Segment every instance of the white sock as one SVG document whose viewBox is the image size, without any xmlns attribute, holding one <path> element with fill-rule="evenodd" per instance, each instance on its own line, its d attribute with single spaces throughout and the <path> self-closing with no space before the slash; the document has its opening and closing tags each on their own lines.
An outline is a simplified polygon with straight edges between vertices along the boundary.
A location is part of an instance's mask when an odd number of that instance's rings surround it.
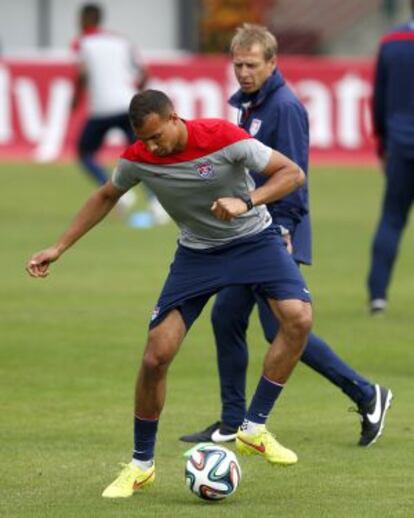
<svg viewBox="0 0 414 518">
<path fill-rule="evenodd" d="M 139 460 L 134 458 L 133 457 L 131 463 L 135 466 L 140 468 L 142 471 L 146 471 L 153 466 L 154 462 L 153 459 L 146 461 Z"/>
<path fill-rule="evenodd" d="M 243 432 L 249 435 L 253 435 L 258 433 L 258 432 L 264 430 L 265 426 L 266 425 L 253 422 L 246 419 L 245 418 L 240 428 Z"/>
</svg>

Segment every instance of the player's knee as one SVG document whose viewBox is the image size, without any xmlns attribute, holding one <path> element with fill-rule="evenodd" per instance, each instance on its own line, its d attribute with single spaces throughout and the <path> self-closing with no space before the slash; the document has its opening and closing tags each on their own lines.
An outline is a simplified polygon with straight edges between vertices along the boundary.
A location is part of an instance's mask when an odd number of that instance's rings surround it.
<svg viewBox="0 0 414 518">
<path fill-rule="evenodd" d="M 294 337 L 299 339 L 307 336 L 311 330 L 312 324 L 312 309 L 310 304 L 305 303 L 301 303 L 290 313 L 289 318 L 284 321 L 284 326 L 288 333 Z"/>
<path fill-rule="evenodd" d="M 149 337 L 149 338 L 146 350 L 143 357 L 143 365 L 146 370 L 150 371 L 154 371 L 168 367 L 174 357 L 174 352 L 172 348 L 171 348 L 155 334 L 151 335 L 151 331 Z"/>
<path fill-rule="evenodd" d="M 298 312 L 298 314 L 295 319 L 298 330 L 302 335 L 308 335 L 311 330 L 313 321 L 312 316 L 312 308 L 310 304 L 304 304 L 302 310 Z"/>
<path fill-rule="evenodd" d="M 156 371 L 168 367 L 171 362 L 172 358 L 164 351 L 161 352 L 159 351 L 148 349 L 144 354 L 142 363 L 145 370 L 148 371 Z"/>
</svg>

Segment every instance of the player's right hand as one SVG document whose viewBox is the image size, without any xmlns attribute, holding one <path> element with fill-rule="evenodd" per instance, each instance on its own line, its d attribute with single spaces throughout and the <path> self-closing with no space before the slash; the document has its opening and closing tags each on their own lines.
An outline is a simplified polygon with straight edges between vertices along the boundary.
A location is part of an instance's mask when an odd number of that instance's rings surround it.
<svg viewBox="0 0 414 518">
<path fill-rule="evenodd" d="M 246 204 L 243 200 L 237 197 L 224 197 L 216 200 L 212 205 L 210 209 L 216 218 L 225 221 L 229 221 L 238 216 L 246 212 L 247 209 Z"/>
<path fill-rule="evenodd" d="M 26 266 L 26 270 L 30 276 L 43 278 L 49 276 L 49 265 L 58 259 L 60 255 L 57 249 L 52 247 L 35 254 L 27 261 Z"/>
</svg>

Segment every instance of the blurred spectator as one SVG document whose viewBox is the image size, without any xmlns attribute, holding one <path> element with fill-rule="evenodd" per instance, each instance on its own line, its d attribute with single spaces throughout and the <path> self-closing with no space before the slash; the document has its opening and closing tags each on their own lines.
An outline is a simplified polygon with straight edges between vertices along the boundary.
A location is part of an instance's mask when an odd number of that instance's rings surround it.
<svg viewBox="0 0 414 518">
<path fill-rule="evenodd" d="M 130 100 L 136 92 L 144 87 L 148 77 L 146 69 L 136 54 L 130 42 L 122 36 L 102 29 L 103 8 L 96 4 L 86 4 L 80 9 L 79 21 L 80 35 L 71 45 L 78 57 L 78 62 L 72 108 L 76 109 L 86 89 L 88 92 L 89 116 L 81 133 L 77 145 L 77 151 L 80 162 L 88 174 L 99 184 L 103 185 L 109 179 L 106 171 L 95 155 L 101 147 L 108 131 L 114 128 L 121 129 L 130 144 L 134 141 L 135 137 L 128 118 L 128 108 Z M 152 223 L 165 223 L 170 219 L 153 194 L 147 193 Z M 125 210 L 133 206 L 136 200 L 136 194 L 130 191 L 119 201 L 120 209 Z"/>
<path fill-rule="evenodd" d="M 388 288 L 400 241 L 414 197 L 414 18 L 407 22 L 396 27 L 383 37 L 380 44 L 375 77 L 373 109 L 374 113 L 374 128 L 378 141 L 378 152 L 384 163 L 385 177 L 385 189 L 380 220 L 373 240 L 371 265 L 368 280 L 370 310 L 372 314 L 382 313 L 386 309 Z M 414 15 L 414 0 L 411 0 L 412 15 Z"/>
</svg>

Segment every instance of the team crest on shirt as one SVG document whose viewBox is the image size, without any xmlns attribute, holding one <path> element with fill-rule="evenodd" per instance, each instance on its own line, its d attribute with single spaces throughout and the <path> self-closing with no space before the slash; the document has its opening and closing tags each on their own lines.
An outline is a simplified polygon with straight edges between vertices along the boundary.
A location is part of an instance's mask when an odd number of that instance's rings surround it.
<svg viewBox="0 0 414 518">
<path fill-rule="evenodd" d="M 205 161 L 198 164 L 196 166 L 197 171 L 200 177 L 204 179 L 210 179 L 214 177 L 215 175 L 215 170 L 213 165 L 209 160 L 205 160 Z"/>
<path fill-rule="evenodd" d="M 249 132 L 252 136 L 254 136 L 258 133 L 260 129 L 262 124 L 262 120 L 254 118 L 251 123 L 250 125 Z"/>
</svg>

